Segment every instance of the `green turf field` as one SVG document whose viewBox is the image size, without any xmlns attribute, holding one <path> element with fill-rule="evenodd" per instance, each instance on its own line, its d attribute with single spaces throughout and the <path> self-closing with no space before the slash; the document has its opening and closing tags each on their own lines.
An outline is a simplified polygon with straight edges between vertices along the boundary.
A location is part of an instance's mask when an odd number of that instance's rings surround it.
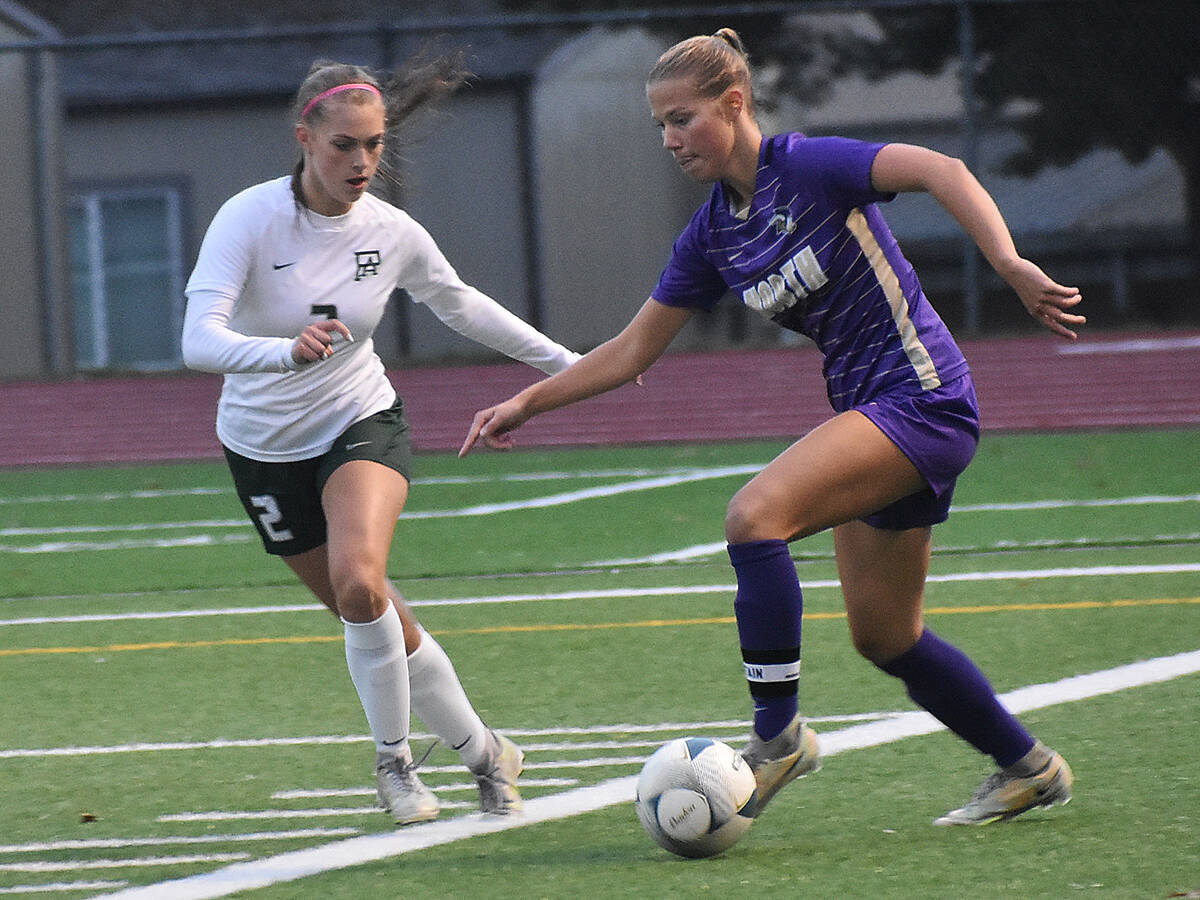
<svg viewBox="0 0 1200 900">
<path fill-rule="evenodd" d="M 732 577 L 720 539 L 724 504 L 736 487 L 784 445 L 763 442 L 420 457 L 409 507 L 398 529 L 389 572 L 452 658 L 484 718 L 526 747 L 528 820 L 492 833 L 474 812 L 475 791 L 450 750 L 435 748 L 423 776 L 445 805 L 440 822 L 397 831 L 373 805 L 370 740 L 345 668 L 340 627 L 259 545 L 219 464 L 0 471 L 0 894 L 89 897 L 173 881 L 141 896 L 365 897 L 661 897 L 678 895 L 927 898 L 1164 898 L 1200 892 L 1200 430 L 987 437 L 958 491 L 951 521 L 938 528 L 927 600 L 929 625 L 973 656 L 1035 734 L 1065 754 L 1078 779 L 1072 804 L 982 829 L 933 829 L 931 819 L 964 801 L 989 771 L 988 762 L 943 731 L 901 738 L 888 730 L 913 708 L 899 685 L 853 654 L 848 638 L 827 534 L 792 545 L 807 599 L 801 705 L 831 749 L 822 771 L 784 791 L 740 843 L 718 859 L 684 862 L 655 847 L 635 821 L 629 781 L 658 743 L 681 734 L 711 734 L 740 747 L 750 714 L 732 617 Z"/>
</svg>

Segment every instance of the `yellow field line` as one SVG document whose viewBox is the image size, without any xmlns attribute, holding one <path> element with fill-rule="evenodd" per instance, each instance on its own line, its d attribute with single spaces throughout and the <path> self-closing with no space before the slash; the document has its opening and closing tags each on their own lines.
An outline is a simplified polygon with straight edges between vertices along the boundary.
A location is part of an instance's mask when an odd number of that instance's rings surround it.
<svg viewBox="0 0 1200 900">
<path fill-rule="evenodd" d="M 172 641 L 84 646 L 0 649 L 0 657 L 186 649 L 215 647 L 342 642 L 343 636 L 335 635 L 220 639 L 197 641 Z M 455 636 L 648 628 L 735 624 L 732 616 L 680 619 L 661 619 L 626 622 L 505 625 L 455 629 L 430 629 L 430 634 Z M 1119 609 L 1200 604 L 1200 597 L 1184 598 L 1159 598 L 1136 600 L 1082 601 L 1063 603 L 1004 604 L 962 607 L 932 607 L 925 610 L 926 616 L 1024 611 L 1061 611 L 1095 609 Z M 806 613 L 803 618 L 808 621 L 845 619 L 845 612 Z"/>
</svg>

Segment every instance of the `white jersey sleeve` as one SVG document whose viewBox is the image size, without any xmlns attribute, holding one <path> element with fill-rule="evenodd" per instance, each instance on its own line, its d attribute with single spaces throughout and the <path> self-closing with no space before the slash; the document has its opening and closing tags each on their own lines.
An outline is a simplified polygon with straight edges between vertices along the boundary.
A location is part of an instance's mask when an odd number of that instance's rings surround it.
<svg viewBox="0 0 1200 900">
<path fill-rule="evenodd" d="M 228 326 L 236 298 L 214 290 L 194 289 L 189 293 L 182 338 L 182 352 L 185 365 L 194 370 L 223 374 L 242 372 L 283 372 L 295 370 L 299 365 L 292 356 L 293 340 L 286 338 L 249 336 L 238 333 Z"/>
<path fill-rule="evenodd" d="M 579 359 L 580 355 L 555 342 L 490 297 L 463 281 L 425 230 L 414 222 L 411 239 L 415 243 L 412 268 L 403 284 L 415 301 L 426 304 L 442 322 L 465 337 L 550 374 L 560 371 Z"/>
<path fill-rule="evenodd" d="M 205 235 L 195 267 L 187 286 L 188 299 L 181 341 L 183 359 L 187 368 L 222 374 L 245 372 L 287 372 L 298 367 L 291 354 L 294 338 L 246 335 L 229 327 L 234 306 L 246 283 L 254 257 L 254 245 L 259 236 L 251 223 L 265 221 L 265 217 L 250 204 L 257 194 L 246 193 L 233 197 L 221 207 Z"/>
<path fill-rule="evenodd" d="M 555 373 L 579 358 L 494 301 L 462 281 L 426 230 L 405 212 L 368 194 L 343 215 L 327 218 L 297 206 L 287 177 L 254 186 L 227 200 L 211 222 L 186 289 L 188 301 L 182 344 L 187 366 L 225 375 L 217 416 L 217 435 L 226 447 L 246 457 L 270 463 L 312 458 L 326 452 L 349 425 L 393 405 L 396 392 L 374 347 L 374 336 L 395 287 L 404 288 L 415 301 L 426 303 L 443 322 L 465 336 L 545 372 Z M 297 335 L 314 322 L 334 317 L 347 326 L 355 340 L 338 343 L 330 357 L 308 365 L 294 363 L 290 354 Z"/>
</svg>

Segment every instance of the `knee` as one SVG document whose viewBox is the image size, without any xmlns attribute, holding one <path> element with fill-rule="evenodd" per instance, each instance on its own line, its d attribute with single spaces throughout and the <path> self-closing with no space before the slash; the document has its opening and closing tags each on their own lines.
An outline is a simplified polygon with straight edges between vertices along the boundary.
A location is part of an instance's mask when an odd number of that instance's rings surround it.
<svg viewBox="0 0 1200 900">
<path fill-rule="evenodd" d="M 857 632 L 852 629 L 851 634 L 852 645 L 858 654 L 877 667 L 887 662 L 893 655 L 887 641 L 874 634 Z"/>
<path fill-rule="evenodd" d="M 852 624 L 850 632 L 852 644 L 858 654 L 877 667 L 882 668 L 905 653 L 915 644 L 920 634 L 915 636 L 901 629 L 889 629 L 885 630 L 862 628 L 855 628 Z"/>
<path fill-rule="evenodd" d="M 725 536 L 728 543 L 735 544 L 759 540 L 780 539 L 786 540 L 791 536 L 781 533 L 779 529 L 774 527 L 770 506 L 758 495 L 743 489 L 734 495 L 727 505 L 724 523 Z"/>
<path fill-rule="evenodd" d="M 331 569 L 331 578 L 338 614 L 344 619 L 356 622 L 374 621 L 386 612 L 389 601 L 383 581 L 374 576 L 370 566 L 350 563 Z"/>
</svg>

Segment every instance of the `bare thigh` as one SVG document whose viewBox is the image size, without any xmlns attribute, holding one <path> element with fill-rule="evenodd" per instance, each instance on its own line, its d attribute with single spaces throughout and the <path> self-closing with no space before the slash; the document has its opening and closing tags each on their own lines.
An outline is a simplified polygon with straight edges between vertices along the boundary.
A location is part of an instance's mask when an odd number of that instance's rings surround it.
<svg viewBox="0 0 1200 900">
<path fill-rule="evenodd" d="M 925 527 L 896 531 L 879 529 L 860 521 L 852 521 L 834 528 L 835 550 L 852 640 L 859 653 L 876 664 L 883 664 L 901 655 L 915 644 L 923 630 L 923 595 L 930 554 L 931 528 Z"/>
<path fill-rule="evenodd" d="M 868 515 L 927 486 L 926 482 L 908 458 L 867 417 L 853 410 L 830 419 L 785 450 L 736 494 L 728 505 L 725 524 L 726 538 L 731 543 L 775 539 L 792 541 Z"/>
<path fill-rule="evenodd" d="M 343 619 L 352 622 L 374 621 L 386 611 L 389 602 L 386 566 L 396 522 L 407 498 L 408 482 L 403 476 L 389 467 L 368 460 L 353 460 L 339 467 L 328 479 L 321 496 L 327 524 L 327 544 L 285 560 L 323 602 Z"/>
</svg>

